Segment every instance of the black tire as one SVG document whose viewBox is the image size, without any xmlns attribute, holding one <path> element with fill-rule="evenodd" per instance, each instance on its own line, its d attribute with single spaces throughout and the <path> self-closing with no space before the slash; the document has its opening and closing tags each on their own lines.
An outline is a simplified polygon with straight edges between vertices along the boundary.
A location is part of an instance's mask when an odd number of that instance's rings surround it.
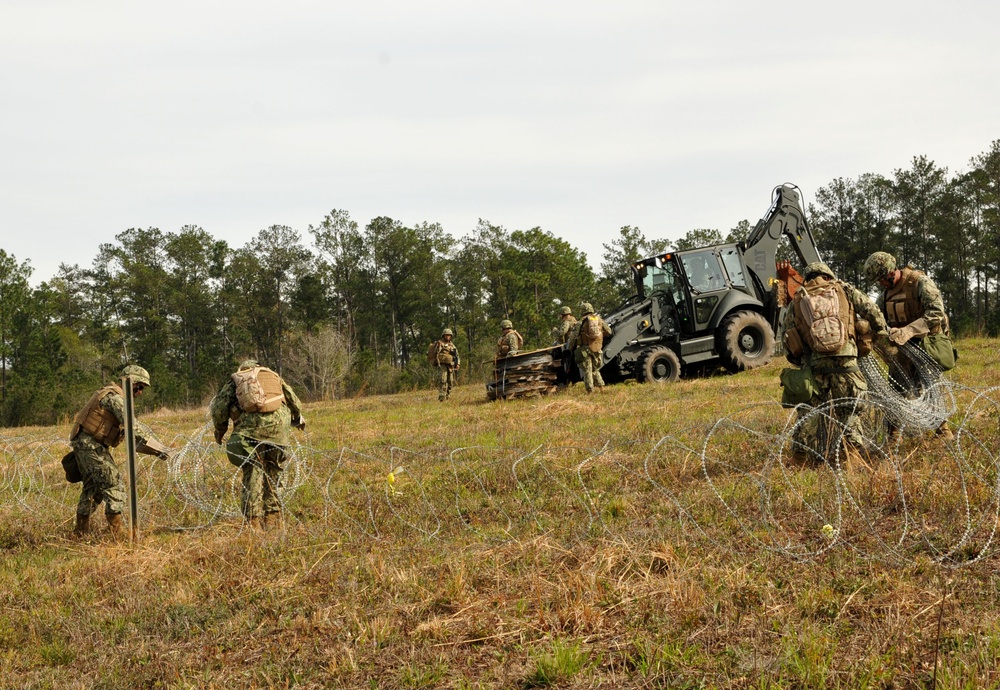
<svg viewBox="0 0 1000 690">
<path fill-rule="evenodd" d="M 774 334 L 770 325 L 761 314 L 751 311 L 739 311 L 726 317 L 718 329 L 718 339 L 717 348 L 726 369 L 732 373 L 743 371 L 767 365 L 772 360 L 775 344 Z"/>
<path fill-rule="evenodd" d="M 637 362 L 637 377 L 640 382 L 657 383 L 671 383 L 679 380 L 681 368 L 677 355 L 667 347 L 657 347 L 644 351 Z"/>
</svg>

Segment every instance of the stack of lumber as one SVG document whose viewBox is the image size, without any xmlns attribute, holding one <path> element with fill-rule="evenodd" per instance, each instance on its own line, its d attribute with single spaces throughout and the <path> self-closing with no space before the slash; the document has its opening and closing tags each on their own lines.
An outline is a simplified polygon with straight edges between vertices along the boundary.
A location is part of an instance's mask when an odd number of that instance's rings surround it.
<svg viewBox="0 0 1000 690">
<path fill-rule="evenodd" d="M 488 400 L 507 399 L 540 395 L 546 395 L 556 391 L 561 368 L 560 345 L 521 353 L 503 358 L 499 358 L 495 361 L 493 375 L 486 385 Z"/>
</svg>

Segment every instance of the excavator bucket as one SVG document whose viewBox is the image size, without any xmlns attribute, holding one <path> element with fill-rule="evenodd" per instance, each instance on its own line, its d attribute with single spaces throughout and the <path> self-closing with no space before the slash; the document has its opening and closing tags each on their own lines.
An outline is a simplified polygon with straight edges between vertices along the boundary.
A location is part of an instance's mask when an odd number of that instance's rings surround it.
<svg viewBox="0 0 1000 690">
<path fill-rule="evenodd" d="M 788 261 L 781 261 L 777 263 L 776 277 L 778 307 L 784 307 L 791 303 L 795 293 L 804 283 L 804 278 Z"/>
</svg>

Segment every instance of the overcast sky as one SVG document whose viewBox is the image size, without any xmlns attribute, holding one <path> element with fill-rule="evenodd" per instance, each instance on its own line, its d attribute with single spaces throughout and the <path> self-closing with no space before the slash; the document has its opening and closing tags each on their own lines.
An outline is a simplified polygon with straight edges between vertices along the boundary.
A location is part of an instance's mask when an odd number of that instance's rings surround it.
<svg viewBox="0 0 1000 690">
<path fill-rule="evenodd" d="M 32 263 L 35 281 L 52 278 L 61 262 L 90 266 L 100 243 L 133 226 L 173 232 L 191 223 L 239 247 L 268 225 L 287 224 L 304 234 L 332 209 L 345 209 L 362 225 L 382 214 L 405 223 L 438 222 L 457 239 L 473 230 L 479 217 L 512 230 L 541 226 L 587 252 L 593 265 L 622 225 L 639 226 L 647 237 L 678 238 L 692 228 L 728 229 L 744 218 L 754 222 L 766 211 L 774 185 L 798 183 L 808 201 L 831 180 L 871 172 L 890 175 L 920 154 L 957 173 L 1000 136 L 1000 2 L 842 2 L 813 3 L 536 0 L 532 2 L 212 2 L 0 0 L 0 152 L 0 248 Z"/>
</svg>

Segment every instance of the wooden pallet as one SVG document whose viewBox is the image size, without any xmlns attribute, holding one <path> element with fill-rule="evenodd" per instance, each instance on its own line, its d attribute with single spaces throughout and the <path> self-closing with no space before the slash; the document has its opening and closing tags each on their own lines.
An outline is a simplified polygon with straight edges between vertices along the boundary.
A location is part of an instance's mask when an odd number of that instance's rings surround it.
<svg viewBox="0 0 1000 690">
<path fill-rule="evenodd" d="M 495 361 L 492 380 L 486 383 L 487 398 L 491 400 L 516 398 L 550 394 L 558 389 L 560 362 L 557 353 L 559 346 L 521 353 Z"/>
</svg>

